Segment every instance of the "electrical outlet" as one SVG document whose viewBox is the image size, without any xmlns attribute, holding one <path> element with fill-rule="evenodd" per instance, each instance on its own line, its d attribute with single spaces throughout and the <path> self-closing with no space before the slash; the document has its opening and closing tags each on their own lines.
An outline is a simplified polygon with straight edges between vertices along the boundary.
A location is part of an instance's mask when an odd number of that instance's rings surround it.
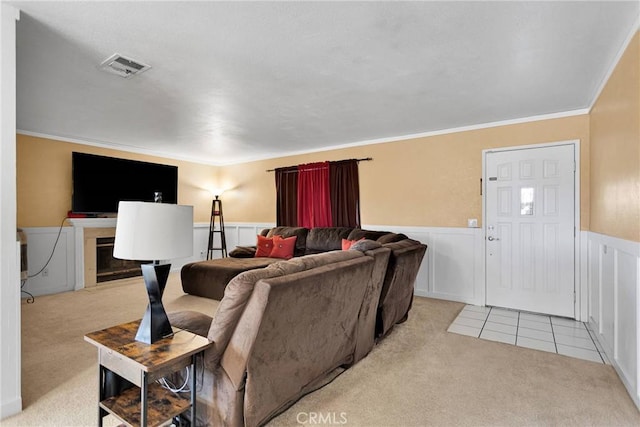
<svg viewBox="0 0 640 427">
<path fill-rule="evenodd" d="M 478 220 L 475 218 L 471 219 L 468 219 L 468 227 L 471 228 L 477 228 L 478 226 Z"/>
<path fill-rule="evenodd" d="M 49 273 L 49 272 L 48 268 L 45 268 L 42 273 L 43 278 L 44 277 L 48 277 Z"/>
</svg>

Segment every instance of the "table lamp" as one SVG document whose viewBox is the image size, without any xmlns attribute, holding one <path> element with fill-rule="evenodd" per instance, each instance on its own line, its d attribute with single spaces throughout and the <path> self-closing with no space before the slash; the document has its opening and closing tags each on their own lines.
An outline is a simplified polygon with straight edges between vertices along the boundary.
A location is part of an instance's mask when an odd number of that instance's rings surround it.
<svg viewBox="0 0 640 427">
<path fill-rule="evenodd" d="M 130 202 L 120 201 L 118 211 L 113 254 L 115 258 L 130 260 L 154 260 L 152 264 L 141 265 L 143 275 L 149 299 L 149 303 L 136 335 L 135 340 L 150 344 L 173 334 L 172 329 L 162 303 L 162 297 L 170 270 L 170 262 L 161 263 L 175 258 L 190 257 L 193 252 L 193 206 L 145 202 Z"/>
</svg>

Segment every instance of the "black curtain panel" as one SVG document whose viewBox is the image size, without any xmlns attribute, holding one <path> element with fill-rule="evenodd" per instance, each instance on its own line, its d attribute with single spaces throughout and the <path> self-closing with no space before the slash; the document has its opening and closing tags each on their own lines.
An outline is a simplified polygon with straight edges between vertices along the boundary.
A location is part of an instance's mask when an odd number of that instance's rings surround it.
<svg viewBox="0 0 640 427">
<path fill-rule="evenodd" d="M 277 198 L 276 202 L 277 226 L 288 226 L 297 227 L 297 202 L 298 180 L 298 166 L 275 168 L 275 174 Z"/>
<path fill-rule="evenodd" d="M 333 226 L 340 227 L 355 227 L 359 228 L 361 226 L 360 211 L 359 186 L 358 161 L 354 159 L 330 162 L 330 191 Z"/>
</svg>

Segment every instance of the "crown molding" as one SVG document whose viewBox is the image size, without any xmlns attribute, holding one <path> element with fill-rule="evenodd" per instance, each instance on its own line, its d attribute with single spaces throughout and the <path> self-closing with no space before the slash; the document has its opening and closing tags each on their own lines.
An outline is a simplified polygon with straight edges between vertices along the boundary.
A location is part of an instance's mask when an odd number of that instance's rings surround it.
<svg viewBox="0 0 640 427">
<path fill-rule="evenodd" d="M 621 47 L 614 58 L 608 70 L 603 77 L 599 85 L 592 98 L 588 109 L 590 113 L 601 94 L 622 57 L 629 46 L 633 38 L 640 28 L 640 14 L 632 26 L 630 31 Z"/>
<path fill-rule="evenodd" d="M 409 140 L 484 129 L 539 121 L 556 119 L 589 114 L 589 108 L 513 119 L 439 130 L 384 138 L 372 139 L 329 146 L 317 149 L 296 151 L 284 153 L 273 153 L 260 156 L 248 156 L 241 161 L 227 162 L 208 162 L 200 158 L 195 158 L 188 156 L 178 156 L 169 153 L 133 147 L 126 145 L 93 140 L 87 140 L 71 137 L 47 134 L 22 130 L 18 129 L 16 133 L 25 135 L 62 141 L 67 142 L 147 155 L 220 167 L 273 159 L 279 158 L 337 150 L 348 148 Z"/>
</svg>

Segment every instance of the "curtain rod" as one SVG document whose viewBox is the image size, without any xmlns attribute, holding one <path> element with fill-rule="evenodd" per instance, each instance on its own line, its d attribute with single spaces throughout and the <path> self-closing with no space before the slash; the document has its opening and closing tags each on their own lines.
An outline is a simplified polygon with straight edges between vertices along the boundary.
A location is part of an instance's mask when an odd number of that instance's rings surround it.
<svg viewBox="0 0 640 427">
<path fill-rule="evenodd" d="M 358 162 L 363 161 L 372 161 L 373 159 L 372 157 L 369 157 L 365 158 L 356 159 L 354 160 Z M 273 172 L 277 169 L 269 169 L 265 171 L 268 172 Z M 345 159 L 348 160 L 350 159 Z M 342 161 L 344 161 L 343 159 Z M 331 163 L 330 161 L 329 163 Z M 290 165 L 289 167 L 291 167 Z"/>
</svg>

